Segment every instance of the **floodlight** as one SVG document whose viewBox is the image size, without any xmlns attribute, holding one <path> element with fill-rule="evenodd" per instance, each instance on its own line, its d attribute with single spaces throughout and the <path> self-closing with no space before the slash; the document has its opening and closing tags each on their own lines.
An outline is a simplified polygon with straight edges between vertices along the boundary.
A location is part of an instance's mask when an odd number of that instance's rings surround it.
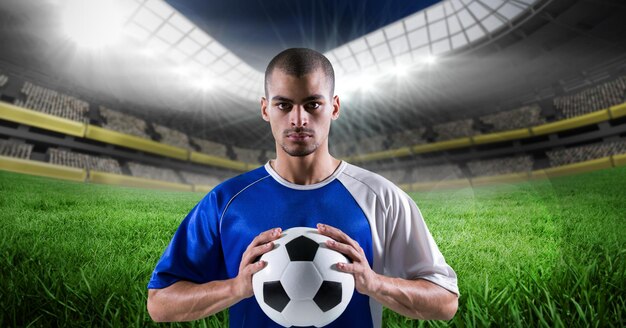
<svg viewBox="0 0 626 328">
<path fill-rule="evenodd" d="M 425 57 L 424 60 L 425 63 L 431 65 L 436 64 L 437 60 L 437 57 L 432 55 L 428 55 L 430 56 Z"/>
<path fill-rule="evenodd" d="M 63 32 L 72 40 L 82 47 L 89 48 L 98 48 L 113 44 L 118 41 L 122 33 L 122 29 L 124 25 L 124 11 L 117 0 L 69 0 L 62 3 L 62 20 Z"/>
<path fill-rule="evenodd" d="M 404 65 L 398 64 L 399 65 L 395 65 L 392 70 L 394 75 L 398 77 L 406 77 L 408 74 L 408 67 Z"/>
</svg>

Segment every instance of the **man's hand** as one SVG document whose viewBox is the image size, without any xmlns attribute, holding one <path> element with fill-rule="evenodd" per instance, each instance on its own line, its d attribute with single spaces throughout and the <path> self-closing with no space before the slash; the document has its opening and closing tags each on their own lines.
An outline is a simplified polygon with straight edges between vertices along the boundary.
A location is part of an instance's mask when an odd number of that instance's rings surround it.
<svg viewBox="0 0 626 328">
<path fill-rule="evenodd" d="M 347 256 L 353 263 L 338 263 L 337 267 L 340 271 L 353 274 L 355 281 L 355 288 L 359 293 L 370 296 L 375 293 L 379 285 L 379 281 L 376 274 L 371 268 L 363 250 L 357 242 L 340 230 L 331 226 L 322 224 L 317 225 L 318 230 L 321 234 L 331 238 L 333 240 L 329 240 L 325 243 L 329 248 L 337 251 Z"/>
<path fill-rule="evenodd" d="M 252 279 L 252 275 L 262 269 L 266 266 L 266 262 L 262 261 L 254 262 L 257 258 L 273 249 L 274 244 L 273 241 L 281 237 L 281 228 L 275 228 L 261 233 L 250 243 L 243 255 L 240 264 L 238 276 L 234 279 L 237 281 L 236 286 L 236 294 L 243 299 L 253 296 Z"/>
<path fill-rule="evenodd" d="M 390 309 L 401 314 L 414 319 L 427 320 L 450 320 L 456 312 L 458 305 L 458 296 L 447 290 L 427 280 L 421 279 L 410 280 L 399 278 L 392 278 L 374 272 L 369 265 L 363 250 L 359 244 L 339 229 L 319 223 L 317 227 L 320 233 L 331 238 L 326 244 L 331 249 L 338 251 L 351 259 L 353 263 L 338 263 L 337 267 L 341 271 L 354 274 L 355 287 L 359 293 L 369 296 Z"/>
</svg>

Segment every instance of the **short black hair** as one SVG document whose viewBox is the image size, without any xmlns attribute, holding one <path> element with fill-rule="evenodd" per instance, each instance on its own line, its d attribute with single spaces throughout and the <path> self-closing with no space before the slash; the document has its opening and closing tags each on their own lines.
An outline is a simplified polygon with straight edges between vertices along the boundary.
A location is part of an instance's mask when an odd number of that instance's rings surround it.
<svg viewBox="0 0 626 328">
<path fill-rule="evenodd" d="M 279 69 L 285 73 L 299 78 L 317 69 L 321 69 L 328 80 L 330 84 L 330 97 L 334 96 L 335 80 L 334 70 L 329 60 L 322 54 L 314 50 L 306 48 L 290 48 L 281 52 L 272 59 L 268 65 L 265 72 L 265 82 L 264 84 L 266 97 L 268 97 L 268 82 L 274 70 Z"/>
</svg>

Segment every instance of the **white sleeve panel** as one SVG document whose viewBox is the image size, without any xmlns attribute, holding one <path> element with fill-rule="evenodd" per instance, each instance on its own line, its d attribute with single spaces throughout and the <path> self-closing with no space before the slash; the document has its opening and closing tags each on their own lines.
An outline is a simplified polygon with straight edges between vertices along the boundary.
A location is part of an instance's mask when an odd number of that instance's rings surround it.
<svg viewBox="0 0 626 328">
<path fill-rule="evenodd" d="M 358 167 L 349 164 L 338 178 L 353 196 L 367 217 L 372 231 L 373 256 L 374 260 L 372 267 L 375 272 L 389 276 L 407 279 L 414 279 L 419 278 L 428 280 L 458 295 L 457 278 L 455 272 L 446 262 L 430 233 L 416 204 L 410 197 L 391 182 L 376 174 Z"/>
<path fill-rule="evenodd" d="M 422 278 L 430 281 L 458 295 L 457 278 L 456 273 L 446 262 L 428 229 L 419 209 L 413 200 L 395 185 L 396 192 L 390 193 L 390 205 L 387 214 L 387 230 L 385 248 L 385 253 L 394 255 L 384 257 L 385 275 L 410 279 Z"/>
</svg>

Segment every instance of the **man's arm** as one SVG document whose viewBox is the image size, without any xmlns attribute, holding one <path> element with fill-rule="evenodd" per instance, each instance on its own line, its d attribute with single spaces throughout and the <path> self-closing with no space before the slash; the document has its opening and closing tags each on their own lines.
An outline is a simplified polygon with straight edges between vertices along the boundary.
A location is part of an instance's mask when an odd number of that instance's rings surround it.
<svg viewBox="0 0 626 328">
<path fill-rule="evenodd" d="M 200 319 L 221 311 L 240 301 L 253 295 L 252 282 L 252 275 L 265 267 L 267 263 L 263 261 L 253 262 L 256 258 L 273 249 L 273 241 L 280 237 L 281 229 L 277 228 L 263 232 L 254 239 L 243 254 L 239 270 L 238 276 L 232 279 L 215 281 L 202 284 L 197 284 L 187 281 L 179 281 L 163 289 L 149 289 L 147 307 L 152 320 L 159 322 L 188 321 Z"/>
<path fill-rule="evenodd" d="M 352 239 L 339 229 L 326 225 L 319 224 L 318 229 L 321 233 L 333 239 L 327 242 L 327 246 L 346 255 L 351 259 L 353 263 L 338 263 L 337 266 L 339 270 L 353 274 L 355 279 L 355 287 L 359 293 L 369 296 L 390 309 L 405 316 L 415 319 L 426 320 L 450 320 L 456 312 L 458 305 L 458 299 L 457 295 L 429 281 L 422 279 L 410 280 L 399 278 L 393 278 L 378 274 L 371 269 L 365 256 L 363 249 Z"/>
</svg>

